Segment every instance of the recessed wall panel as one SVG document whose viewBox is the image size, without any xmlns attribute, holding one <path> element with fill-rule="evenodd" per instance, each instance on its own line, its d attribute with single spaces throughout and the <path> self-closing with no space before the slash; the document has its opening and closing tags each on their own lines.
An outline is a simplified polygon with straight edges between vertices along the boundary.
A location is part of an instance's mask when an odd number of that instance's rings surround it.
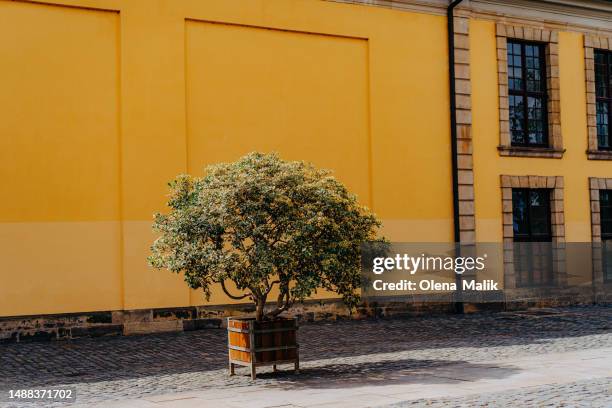
<svg viewBox="0 0 612 408">
<path fill-rule="evenodd" d="M 186 78 L 188 169 L 190 173 L 201 174 L 205 165 L 223 161 L 232 161 L 251 151 L 277 151 L 286 159 L 311 161 L 318 166 L 334 170 L 337 177 L 356 193 L 362 203 L 369 204 L 370 182 L 368 88 L 368 40 L 335 36 L 195 21 L 186 21 Z"/>
<path fill-rule="evenodd" d="M 121 307 L 119 186 L 119 13 L 24 2 L 0 1 L 0 260 L 0 315 L 20 315 L 117 309 Z"/>
</svg>

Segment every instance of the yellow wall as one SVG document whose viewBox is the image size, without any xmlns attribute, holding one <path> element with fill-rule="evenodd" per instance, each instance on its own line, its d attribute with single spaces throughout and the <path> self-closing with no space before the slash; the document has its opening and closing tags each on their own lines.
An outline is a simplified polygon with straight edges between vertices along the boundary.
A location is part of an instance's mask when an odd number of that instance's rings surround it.
<svg viewBox="0 0 612 408">
<path fill-rule="evenodd" d="M 56 5 L 0 0 L 0 176 L 0 316 L 178 306 L 204 303 L 199 294 L 189 291 L 180 276 L 147 268 L 145 260 L 154 236 L 150 230 L 152 214 L 164 208 L 166 182 L 182 171 L 198 175 L 206 164 L 234 159 L 251 150 L 278 151 L 286 159 L 303 159 L 333 170 L 384 222 L 384 234 L 393 240 L 446 242 L 452 240 L 452 209 L 448 109 L 446 25 L 445 17 L 312 0 L 149 0 L 63 0 Z M 561 55 L 574 52 L 580 40 L 571 35 L 561 37 Z M 484 42 L 478 51 L 487 55 L 491 26 L 478 24 Z M 229 303 L 217 291 L 210 302 Z M 497 212 L 488 208 L 485 218 L 495 219 Z M 495 94 L 480 93 L 485 103 Z"/>
<path fill-rule="evenodd" d="M 584 71 L 583 34 L 572 32 L 559 32 L 559 53 L 561 104 L 561 120 L 563 144 L 566 151 L 562 159 L 507 157 L 500 157 L 497 151 L 499 143 L 499 123 L 495 23 L 488 21 L 472 20 L 470 27 L 471 66 L 473 79 L 472 86 L 474 153 L 476 229 L 477 239 L 482 242 L 502 242 L 502 232 L 500 175 L 520 175 L 563 176 L 566 236 L 567 242 L 587 242 L 591 241 L 589 191 L 588 177 L 610 177 L 612 173 L 609 162 L 586 160 L 587 143 L 586 96 Z"/>
<path fill-rule="evenodd" d="M 502 222 L 502 207 L 500 175 L 519 175 L 564 176 L 564 209 L 566 242 L 591 242 L 591 231 L 589 177 L 599 177 L 608 178 L 612 176 L 612 169 L 609 162 L 586 160 L 587 140 L 586 96 L 583 39 L 582 33 L 568 32 L 559 32 L 559 56 L 561 103 L 561 119 L 563 146 L 566 150 L 562 159 L 500 157 L 496 148 L 499 144 L 499 129 L 497 67 L 495 22 L 472 20 L 470 30 L 470 36 L 472 77 L 478 79 L 472 82 L 474 157 L 476 236 L 479 242 L 499 242 L 503 241 Z M 591 284 L 592 274 L 590 265 L 584 263 L 584 251 L 578 250 L 576 246 L 569 246 L 566 255 L 568 283 L 576 285 Z"/>
</svg>

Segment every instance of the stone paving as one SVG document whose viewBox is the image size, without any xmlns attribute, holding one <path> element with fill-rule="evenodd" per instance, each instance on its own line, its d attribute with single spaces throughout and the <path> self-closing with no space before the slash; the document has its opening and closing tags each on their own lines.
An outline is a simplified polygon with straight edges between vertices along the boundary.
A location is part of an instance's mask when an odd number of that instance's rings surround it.
<svg viewBox="0 0 612 408">
<path fill-rule="evenodd" d="M 458 398 L 446 399 L 421 399 L 388 405 L 388 408 L 411 408 L 424 406 L 433 408 L 470 407 L 502 408 L 509 407 L 565 407 L 604 408 L 612 407 L 612 377 L 602 378 L 602 379 L 578 381 L 565 384 L 557 384 L 524 388 L 519 391 L 515 390 L 496 393 L 473 395 Z"/>
<path fill-rule="evenodd" d="M 394 384 L 398 373 L 414 370 L 424 370 L 456 364 L 471 365 L 514 357 L 568 352 L 612 347 L 612 306 L 591 306 L 516 313 L 480 314 L 460 316 L 440 316 L 392 320 L 339 321 L 306 324 L 300 328 L 301 360 L 301 374 L 296 377 L 287 372 L 272 373 L 264 368 L 258 376 L 256 385 L 286 389 L 325 389 L 331 382 L 337 387 L 349 388 L 366 381 L 370 384 Z M 9 404 L 3 396 L 8 389 L 67 386 L 76 387 L 78 404 L 92 404 L 207 389 L 228 390 L 253 386 L 244 368 L 234 377 L 227 377 L 226 331 L 219 329 L 140 336 L 74 340 L 69 342 L 0 344 L 0 406 L 41 406 L 46 404 Z M 520 397 L 525 403 L 518 406 L 558 406 L 589 403 L 593 406 L 610 406 L 610 379 L 600 379 L 592 383 L 574 383 L 522 389 L 520 393 L 497 393 L 449 399 L 407 401 L 405 406 L 505 406 L 507 402 Z M 510 368 L 498 372 L 500 377 L 513 375 Z M 57 407 L 61 403 L 46 403 Z M 568 401 L 559 401 L 560 395 Z"/>
</svg>

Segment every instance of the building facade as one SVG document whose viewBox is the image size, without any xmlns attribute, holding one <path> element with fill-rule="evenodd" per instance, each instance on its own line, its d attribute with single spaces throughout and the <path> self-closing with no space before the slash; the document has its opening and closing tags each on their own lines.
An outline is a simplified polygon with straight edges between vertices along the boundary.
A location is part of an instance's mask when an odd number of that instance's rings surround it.
<svg viewBox="0 0 612 408">
<path fill-rule="evenodd" d="M 233 160 L 251 151 L 277 151 L 286 159 L 305 160 L 329 169 L 383 220 L 383 235 L 396 242 L 453 242 L 456 224 L 461 243 L 534 241 L 599 243 L 612 237 L 612 5 L 605 1 L 538 0 L 465 0 L 454 9 L 453 34 L 454 104 L 450 101 L 447 2 L 439 0 L 352 1 L 296 0 L 82 0 L 0 1 L 0 197 L 0 338 L 73 336 L 91 326 L 102 333 L 184 329 L 217 324 L 205 310 L 231 308 L 220 290 L 207 302 L 178 276 L 149 268 L 145 262 L 153 239 L 151 214 L 164 209 L 168 181 L 181 173 L 201 174 L 205 165 Z M 601 257 L 595 256 L 587 271 L 605 281 Z M 516 285 L 510 253 L 505 270 L 509 287 Z M 450 105 L 455 107 L 456 128 L 451 132 Z M 587 268 L 568 261 L 566 268 Z"/>
</svg>

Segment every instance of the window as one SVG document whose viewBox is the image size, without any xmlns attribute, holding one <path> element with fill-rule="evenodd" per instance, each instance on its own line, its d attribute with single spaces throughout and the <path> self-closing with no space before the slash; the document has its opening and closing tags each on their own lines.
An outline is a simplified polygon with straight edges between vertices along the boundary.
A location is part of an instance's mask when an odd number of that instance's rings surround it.
<svg viewBox="0 0 612 408">
<path fill-rule="evenodd" d="M 550 286 L 554 280 L 553 275 L 550 205 L 550 190 L 544 189 L 512 189 L 514 243 L 513 252 L 517 287 L 529 287 Z"/>
<path fill-rule="evenodd" d="M 504 281 L 508 288 L 549 287 L 565 284 L 565 260 L 564 195 L 563 176 L 537 176 L 501 175 L 504 249 L 504 262 L 508 266 Z M 590 186 L 595 187 L 600 185 L 591 179 Z M 590 197 L 595 198 L 593 193 Z"/>
<path fill-rule="evenodd" d="M 543 44 L 513 40 L 509 40 L 507 44 L 508 70 L 509 115 L 511 139 L 511 146 L 536 147 L 548 147 L 547 110 L 545 48 Z"/>
<path fill-rule="evenodd" d="M 607 282 L 612 281 L 612 190 L 599 190 L 600 206 L 600 219 L 602 244 L 602 255 L 604 276 L 604 280 Z"/>
<path fill-rule="evenodd" d="M 546 189 L 512 189 L 512 195 L 513 217 L 513 232 L 515 241 L 530 242 L 546 242 L 551 241 L 551 227 L 550 204 L 550 190 Z"/>
<path fill-rule="evenodd" d="M 594 54 L 595 58 L 595 80 L 596 102 L 596 114 L 598 150 L 612 150 L 612 134 L 611 130 L 612 118 L 612 52 L 601 51 L 597 50 Z"/>
</svg>

